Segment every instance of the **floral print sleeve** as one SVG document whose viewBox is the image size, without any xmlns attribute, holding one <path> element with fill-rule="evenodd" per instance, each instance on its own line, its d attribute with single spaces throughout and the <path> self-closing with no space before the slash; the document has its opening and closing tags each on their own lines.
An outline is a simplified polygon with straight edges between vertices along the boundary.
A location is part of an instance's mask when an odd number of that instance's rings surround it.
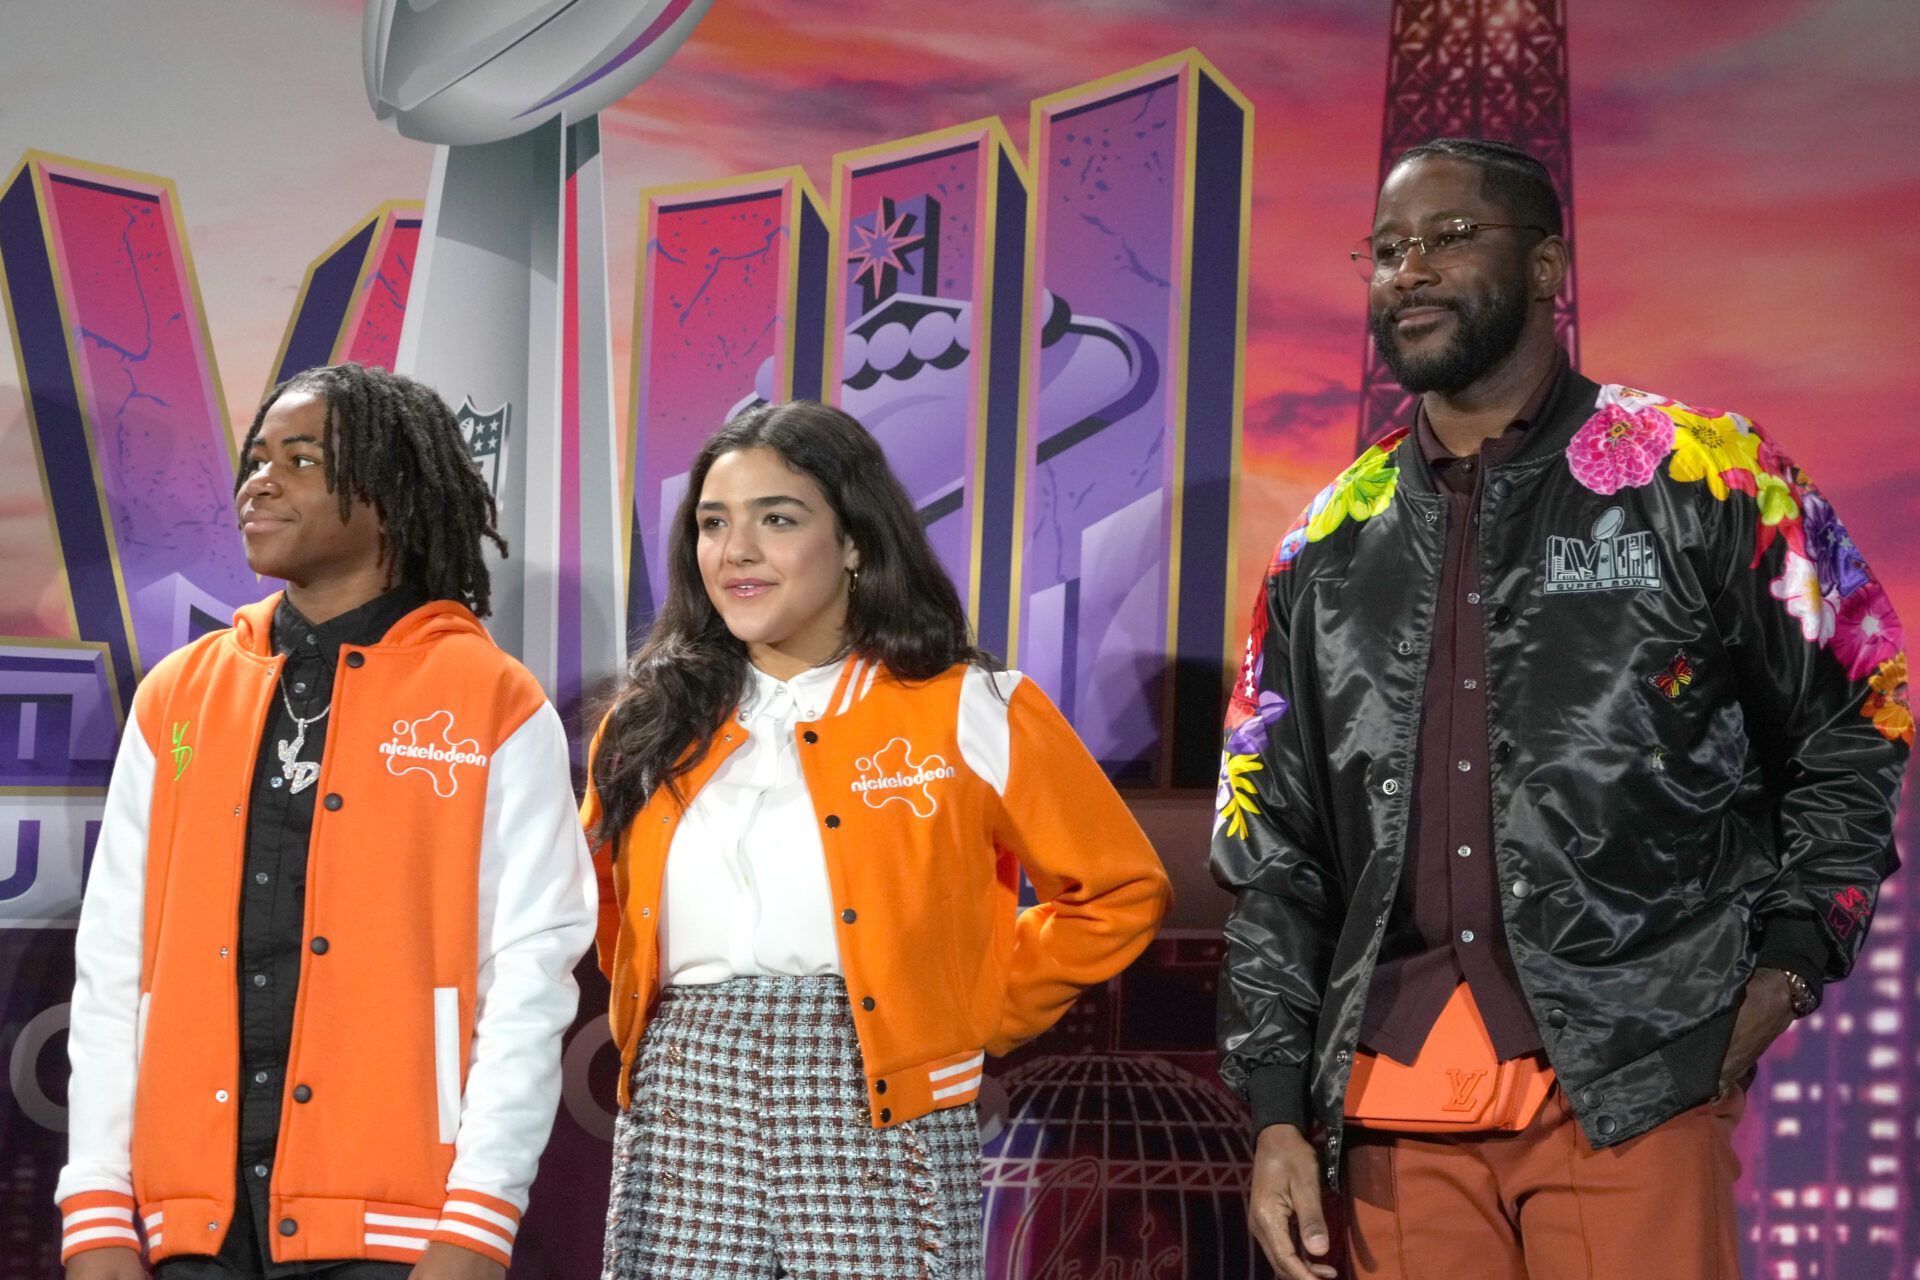
<svg viewBox="0 0 1920 1280">
<path fill-rule="evenodd" d="M 1913 745 L 1913 722 L 1907 703 L 1902 629 L 1888 597 L 1869 569 L 1837 513 L 1802 470 L 1752 422 L 1737 413 L 1693 408 L 1677 401 L 1617 385 L 1602 387 L 1595 415 L 1575 434 L 1566 453 L 1570 471 L 1586 488 L 1603 495 L 1651 483 L 1663 468 L 1673 482 L 1704 485 L 1715 500 L 1727 503 L 1736 492 L 1753 500 L 1754 542 L 1750 571 L 1761 572 L 1773 563 L 1767 555 L 1777 541 L 1786 549 L 1767 581 L 1767 592 L 1797 622 L 1804 643 L 1830 652 L 1850 681 L 1868 683 L 1861 712 L 1886 738 Z"/>
<path fill-rule="evenodd" d="M 1700 408 L 1617 384 L 1602 387 L 1594 415 L 1576 432 L 1565 453 L 1570 472 L 1581 485 L 1602 496 L 1660 483 L 1704 489 L 1719 529 L 1735 543 L 1716 608 L 1735 663 L 1750 731 L 1780 761 L 1778 809 L 1786 865 L 1759 909 L 1763 934 L 1771 917 L 1817 928 L 1829 944 L 1832 976 L 1845 972 L 1856 952 L 1881 878 L 1892 870 L 1891 802 L 1914 735 L 1900 620 L 1836 511 L 1804 471 L 1760 428 L 1741 414 Z"/>
<path fill-rule="evenodd" d="M 1236 897 L 1224 929 L 1218 1028 L 1223 1077 L 1247 1096 L 1257 1126 L 1272 1123 L 1307 1124 L 1307 1066 L 1341 912 L 1326 887 L 1336 882 L 1333 852 L 1308 782 L 1312 770 L 1298 722 L 1290 717 L 1294 672 L 1290 612 L 1302 553 L 1336 532 L 1378 517 L 1392 505 L 1399 480 L 1393 452 L 1403 433 L 1397 433 L 1367 451 L 1315 497 L 1277 546 L 1254 607 L 1226 718 L 1211 859 L 1214 880 Z"/>
<path fill-rule="evenodd" d="M 1259 815 L 1260 774 L 1266 770 L 1261 758 L 1267 747 L 1269 730 L 1287 711 L 1288 699 L 1264 680 L 1273 594 L 1281 588 L 1281 575 L 1291 571 L 1303 551 L 1350 522 L 1357 524 L 1385 512 L 1396 494 L 1399 470 L 1394 461 L 1395 449 L 1408 432 L 1404 429 L 1390 433 L 1372 446 L 1316 495 L 1280 540 L 1252 616 L 1241 669 L 1230 698 L 1225 728 L 1226 737 L 1217 797 L 1215 830 L 1243 840 L 1249 835 L 1248 819 Z"/>
<path fill-rule="evenodd" d="M 1308 544 L 1319 542 L 1349 521 L 1362 522 L 1385 511 L 1396 493 L 1399 471 L 1392 457 L 1400 441 L 1409 433 L 1404 428 L 1390 433 L 1368 449 L 1313 499 L 1280 540 L 1269 573 L 1287 572 Z"/>
</svg>

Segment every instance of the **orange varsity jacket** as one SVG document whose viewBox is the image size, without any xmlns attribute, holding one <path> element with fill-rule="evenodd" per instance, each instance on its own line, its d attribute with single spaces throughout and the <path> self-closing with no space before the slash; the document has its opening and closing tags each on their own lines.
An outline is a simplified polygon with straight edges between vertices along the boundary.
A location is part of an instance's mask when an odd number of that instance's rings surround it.
<svg viewBox="0 0 1920 1280">
<path fill-rule="evenodd" d="M 447 1241 L 506 1263 L 559 1096 L 559 1040 L 578 1003 L 571 970 L 592 936 L 592 879 L 574 808 L 564 728 L 532 675 L 497 647 L 468 609 L 440 600 L 408 614 L 378 645 L 342 647 L 311 835 L 302 965 L 271 1190 L 272 1256 L 279 1261 L 355 1258 L 416 1262 L 430 1241 Z M 146 1247 L 149 1260 L 217 1252 L 233 1217 L 240 1077 L 237 1017 L 238 911 L 250 782 L 282 663 L 269 644 L 275 596 L 239 611 L 234 624 L 169 655 L 141 682 L 117 758 L 76 939 L 76 986 L 71 1009 L 70 1151 L 59 1182 L 64 1257 L 101 1247 Z"/>
<path fill-rule="evenodd" d="M 1054 1024 L 1082 988 L 1114 976 L 1146 948 L 1170 902 L 1170 883 L 1155 852 L 1096 762 L 1040 688 L 1018 675 L 957 666 L 925 682 L 905 684 L 869 660 L 850 660 L 822 718 L 794 726 L 834 894 L 838 946 L 864 1065 L 872 1125 L 886 1128 L 977 1097 L 986 1053 L 1002 1054 Z M 620 1103 L 628 1107 L 633 1062 L 659 987 L 657 939 L 664 867 L 683 808 L 661 787 L 612 847 L 594 850 L 601 893 L 597 954 L 612 984 L 610 1026 L 621 1052 Z M 737 717 L 728 717 L 702 763 L 679 782 L 689 802 L 748 736 Z M 590 776 L 581 821 L 591 833 L 601 810 Z M 1019 873 L 1024 868 L 1040 904 L 1018 911 Z"/>
</svg>

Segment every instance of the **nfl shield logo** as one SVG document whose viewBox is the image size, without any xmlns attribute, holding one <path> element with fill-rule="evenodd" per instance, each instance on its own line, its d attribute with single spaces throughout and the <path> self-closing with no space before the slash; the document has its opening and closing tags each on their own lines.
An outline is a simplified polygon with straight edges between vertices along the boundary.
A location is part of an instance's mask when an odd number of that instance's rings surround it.
<svg viewBox="0 0 1920 1280">
<path fill-rule="evenodd" d="M 481 413 L 468 396 L 455 416 L 470 453 L 486 480 L 490 490 L 497 498 L 500 468 L 506 445 L 510 422 L 510 401 L 489 414 Z"/>
</svg>

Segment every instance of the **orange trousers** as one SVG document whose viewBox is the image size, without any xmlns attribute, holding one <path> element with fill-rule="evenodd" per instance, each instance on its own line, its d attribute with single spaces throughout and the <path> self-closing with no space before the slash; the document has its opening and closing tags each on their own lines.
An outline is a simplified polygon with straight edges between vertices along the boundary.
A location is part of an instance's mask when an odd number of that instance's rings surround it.
<svg viewBox="0 0 1920 1280">
<path fill-rule="evenodd" d="M 1350 1128 L 1346 1170 L 1350 1275 L 1361 1280 L 1740 1280 L 1733 1184 L 1740 1171 L 1730 1138 L 1746 1101 L 1742 1092 L 1692 1109 L 1635 1138 L 1597 1151 L 1588 1144 L 1557 1086 L 1529 1128 L 1517 1133 L 1441 1137 Z"/>
</svg>

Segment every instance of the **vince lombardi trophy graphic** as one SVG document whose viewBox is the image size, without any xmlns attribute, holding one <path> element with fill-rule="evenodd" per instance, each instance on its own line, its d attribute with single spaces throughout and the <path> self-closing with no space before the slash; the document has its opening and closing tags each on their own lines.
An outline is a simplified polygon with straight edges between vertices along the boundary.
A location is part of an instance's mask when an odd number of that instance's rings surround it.
<svg viewBox="0 0 1920 1280">
<path fill-rule="evenodd" d="M 625 648 L 623 534 L 612 383 L 598 113 L 656 71 L 702 19 L 712 0 L 366 0 L 362 65 L 374 113 L 406 137 L 437 144 L 421 242 L 396 360 L 397 368 L 436 389 L 454 408 L 499 502 L 510 558 L 493 561 L 493 635 L 532 669 L 565 713 L 577 707 L 585 690 L 618 672 Z"/>
</svg>

